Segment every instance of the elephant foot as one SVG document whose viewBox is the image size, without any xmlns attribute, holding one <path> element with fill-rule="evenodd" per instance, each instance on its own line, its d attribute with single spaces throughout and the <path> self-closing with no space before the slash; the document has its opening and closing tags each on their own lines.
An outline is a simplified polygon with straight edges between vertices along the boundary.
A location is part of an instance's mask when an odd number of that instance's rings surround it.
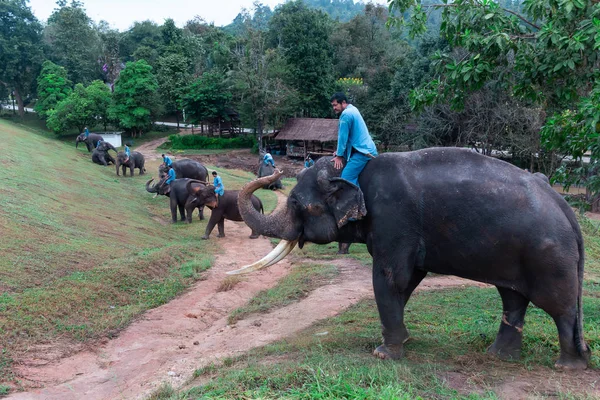
<svg viewBox="0 0 600 400">
<path fill-rule="evenodd" d="M 555 368 L 562 370 L 570 370 L 568 371 L 577 370 L 583 370 L 587 369 L 589 360 L 591 355 L 591 351 L 588 347 L 583 355 L 577 354 L 570 354 L 564 351 L 561 351 L 560 358 L 555 364 Z"/>
<path fill-rule="evenodd" d="M 392 345 L 388 346 L 384 344 L 382 344 L 373 351 L 373 355 L 381 359 L 386 360 L 396 360 L 401 359 L 404 355 L 404 349 L 403 345 Z"/>
<path fill-rule="evenodd" d="M 209 238 L 210 237 L 205 235 L 200 238 L 203 240 L 208 240 Z"/>
<path fill-rule="evenodd" d="M 218 233 L 217 238 L 221 238 L 225 237 L 224 233 L 223 235 L 219 234 Z"/>
<path fill-rule="evenodd" d="M 342 255 L 349 254 L 349 252 L 347 251 L 338 251 L 337 253 L 338 255 Z"/>
<path fill-rule="evenodd" d="M 487 354 L 492 354 L 504 361 L 518 360 L 520 359 L 521 347 L 519 346 L 503 346 L 497 345 L 495 341 L 487 350 Z"/>
<path fill-rule="evenodd" d="M 257 234 L 255 235 L 253 234 L 248 238 L 252 239 L 256 239 L 260 237 L 261 236 Z"/>
</svg>

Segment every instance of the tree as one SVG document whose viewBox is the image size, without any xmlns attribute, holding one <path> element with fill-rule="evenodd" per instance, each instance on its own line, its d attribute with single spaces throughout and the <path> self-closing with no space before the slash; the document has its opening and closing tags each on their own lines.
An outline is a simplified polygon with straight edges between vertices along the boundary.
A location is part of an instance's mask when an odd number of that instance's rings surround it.
<svg viewBox="0 0 600 400">
<path fill-rule="evenodd" d="M 189 72 L 190 66 L 190 62 L 185 56 L 178 54 L 169 54 L 159 59 L 158 64 L 157 79 L 159 83 L 159 91 L 167 112 L 171 113 L 174 112 L 176 116 L 179 128 L 179 112 L 182 108 L 182 102 L 183 94 L 188 85 L 191 80 L 191 75 Z"/>
<path fill-rule="evenodd" d="M 158 50 L 162 44 L 162 36 L 160 28 L 155 22 L 149 21 L 135 22 L 131 28 L 123 34 L 119 43 L 120 58 L 124 61 L 132 61 L 141 59 L 145 59 L 152 66 L 153 61 L 158 60 Z M 146 59 L 148 54 L 153 54 L 153 59 Z M 145 50 L 139 53 L 138 48 L 143 46 Z M 138 57 L 135 56 L 137 51 Z"/>
<path fill-rule="evenodd" d="M 70 81 L 87 84 L 101 77 L 101 65 L 97 63 L 98 56 L 101 52 L 101 44 L 98 36 L 92 24 L 92 20 L 87 16 L 81 2 L 74 0 L 67 6 L 67 0 L 57 0 L 58 7 L 48 19 L 48 24 L 44 31 L 44 39 L 50 50 L 48 54 L 50 60 L 66 68 L 69 74 Z"/>
<path fill-rule="evenodd" d="M 440 32 L 452 47 L 452 52 L 439 53 L 436 60 L 439 78 L 430 82 L 412 94 L 412 105 L 418 107 L 436 102 L 449 102 L 456 108 L 462 107 L 468 94 L 487 86 L 496 90 L 506 90 L 517 99 L 537 105 L 549 116 L 542 131 L 542 139 L 549 150 L 569 154 L 580 160 L 586 151 L 591 151 L 592 165 L 600 158 L 600 148 L 597 144 L 597 124 L 600 119 L 600 104 L 594 101 L 595 93 L 600 92 L 598 47 L 600 49 L 600 3 L 572 0 L 558 3 L 552 0 L 530 0 L 524 3 L 523 14 L 489 0 L 460 0 L 455 2 L 426 6 L 415 0 L 390 0 L 390 8 L 401 13 L 412 10 L 412 17 L 404 19 L 404 15 L 391 19 L 390 23 L 408 26 L 411 36 L 424 32 L 427 8 L 440 8 L 444 10 Z M 588 173 L 583 169 L 572 170 L 582 178 Z"/>
<path fill-rule="evenodd" d="M 226 111 L 229 106 L 232 96 L 226 84 L 224 74 L 217 71 L 209 71 L 204 73 L 201 77 L 194 81 L 188 89 L 183 99 L 183 104 L 190 119 L 195 124 L 206 121 L 226 119 L 229 118 Z"/>
<path fill-rule="evenodd" d="M 128 62 L 115 84 L 113 96 L 113 103 L 109 108 L 109 114 L 110 118 L 118 121 L 119 125 L 126 129 L 135 137 L 142 134 L 144 130 L 149 128 L 153 122 L 160 113 L 160 107 L 157 94 L 158 88 L 158 83 L 152 71 L 152 67 L 144 60 L 133 62 Z"/>
<path fill-rule="evenodd" d="M 42 65 L 42 69 L 37 79 L 37 101 L 34 108 L 37 114 L 42 118 L 46 118 L 48 110 L 53 109 L 58 103 L 66 98 L 72 91 L 71 82 L 67 77 L 67 71 L 63 68 L 49 61 L 45 61 Z"/>
<path fill-rule="evenodd" d="M 333 72 L 333 52 L 329 39 L 330 34 L 333 26 L 328 16 L 322 12 L 310 9 L 300 0 L 288 2 L 277 7 L 269 24 L 269 30 L 271 45 L 281 48 L 289 68 L 289 74 L 285 81 L 298 92 L 299 102 L 302 106 L 301 115 L 308 117 L 319 117 L 330 115 L 330 106 L 329 99 L 332 93 L 334 81 Z"/>
<path fill-rule="evenodd" d="M 101 81 L 98 80 L 93 82 L 87 87 L 82 84 L 77 84 L 71 94 L 66 98 L 58 103 L 56 107 L 47 111 L 47 126 L 57 134 L 70 129 L 75 128 L 81 133 L 85 126 L 91 126 L 96 125 L 97 121 L 102 119 L 106 125 L 107 109 L 110 99 L 111 93 L 107 86 Z"/>
<path fill-rule="evenodd" d="M 242 116 L 242 120 L 248 121 L 249 125 L 255 127 L 259 144 L 262 143 L 263 130 L 267 122 L 275 124 L 288 116 L 293 115 L 296 107 L 294 100 L 298 95 L 284 83 L 287 66 L 277 49 L 266 49 L 266 34 L 259 30 L 255 30 L 250 27 L 247 31 L 247 42 L 236 50 L 235 55 L 238 61 L 233 74 L 235 89 L 235 93 L 239 95 L 237 100 Z"/>
<path fill-rule="evenodd" d="M 18 104 L 19 116 L 24 117 L 24 97 L 28 95 L 38 73 L 43 60 L 42 33 L 42 26 L 32 13 L 25 0 L 2 0 L 0 4 L 0 83 L 13 92 Z"/>
<path fill-rule="evenodd" d="M 111 29 L 105 21 L 101 21 L 97 28 L 99 37 L 101 41 L 101 53 L 99 60 L 102 65 L 101 68 L 105 82 L 110 85 L 111 91 L 114 86 L 114 84 L 122 68 L 122 65 L 119 54 L 120 49 L 119 42 L 121 36 L 118 31 Z"/>
</svg>

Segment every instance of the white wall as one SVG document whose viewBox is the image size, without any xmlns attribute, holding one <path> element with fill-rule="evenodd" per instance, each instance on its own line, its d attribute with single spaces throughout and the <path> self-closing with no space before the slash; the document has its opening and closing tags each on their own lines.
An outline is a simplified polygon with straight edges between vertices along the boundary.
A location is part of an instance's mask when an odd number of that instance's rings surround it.
<svg viewBox="0 0 600 400">
<path fill-rule="evenodd" d="M 115 147 L 121 147 L 122 145 L 121 132 L 95 132 L 101 135 L 104 139 L 105 141 L 111 144 Z"/>
</svg>

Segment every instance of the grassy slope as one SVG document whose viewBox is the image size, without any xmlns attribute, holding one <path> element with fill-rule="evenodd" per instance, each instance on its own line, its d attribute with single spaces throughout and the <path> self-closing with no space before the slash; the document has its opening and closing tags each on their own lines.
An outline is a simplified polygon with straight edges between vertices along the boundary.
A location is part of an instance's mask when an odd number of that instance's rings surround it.
<svg viewBox="0 0 600 400">
<path fill-rule="evenodd" d="M 216 243 L 197 240 L 206 224 L 171 225 L 166 197 L 153 198 L 144 189 L 145 176 L 116 177 L 114 167 L 106 168 L 92 163 L 85 146 L 75 149 L 73 142 L 64 144 L 45 136 L 41 131 L 0 120 L 0 179 L 3 193 L 0 197 L 0 255 L 0 344 L 2 348 L 0 363 L 0 379 L 11 379 L 10 360 L 29 347 L 46 342 L 77 340 L 86 340 L 109 334 L 123 327 L 134 317 L 145 310 L 168 301 L 201 276 L 200 272 L 210 266 Z M 155 171 L 157 165 L 150 163 L 147 171 Z"/>
</svg>

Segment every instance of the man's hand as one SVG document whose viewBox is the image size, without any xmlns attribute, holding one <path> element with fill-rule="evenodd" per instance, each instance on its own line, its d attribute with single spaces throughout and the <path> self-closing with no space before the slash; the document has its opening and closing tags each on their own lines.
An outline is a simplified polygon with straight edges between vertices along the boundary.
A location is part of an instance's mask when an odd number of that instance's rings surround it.
<svg viewBox="0 0 600 400">
<path fill-rule="evenodd" d="M 332 160 L 331 160 L 334 164 L 334 168 L 337 169 L 341 169 L 343 166 L 343 157 L 338 156 L 334 156 Z"/>
</svg>

